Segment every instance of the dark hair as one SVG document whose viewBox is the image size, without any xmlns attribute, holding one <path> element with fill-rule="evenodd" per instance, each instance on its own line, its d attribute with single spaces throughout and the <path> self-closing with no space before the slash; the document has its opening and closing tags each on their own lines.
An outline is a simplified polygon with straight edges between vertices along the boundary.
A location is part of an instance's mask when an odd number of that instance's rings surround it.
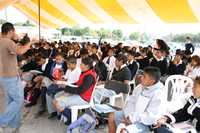
<svg viewBox="0 0 200 133">
<path fill-rule="evenodd" d="M 56 54 L 55 57 L 59 56 L 64 57 L 62 53 L 60 53 L 60 52 Z"/>
<path fill-rule="evenodd" d="M 176 55 L 179 55 L 182 59 L 183 57 L 183 51 L 182 51 L 179 49 L 176 50 Z"/>
<path fill-rule="evenodd" d="M 46 59 L 41 57 L 42 56 L 36 56 L 35 59 L 36 64 L 37 63 L 41 61 L 41 59 Z"/>
<path fill-rule="evenodd" d="M 81 56 L 84 55 L 88 55 L 89 54 L 87 49 L 84 48 L 80 50 L 80 54 Z"/>
<path fill-rule="evenodd" d="M 108 51 L 110 51 L 114 52 L 114 49 L 113 48 L 109 48 Z"/>
<path fill-rule="evenodd" d="M 197 62 L 197 66 L 200 66 L 200 57 L 197 55 L 195 55 L 191 57 L 191 60 L 195 60 L 193 61 Z"/>
<path fill-rule="evenodd" d="M 124 62 L 123 63 L 124 65 L 127 61 L 127 56 L 126 56 L 122 54 L 119 54 L 116 56 L 116 60 Z"/>
<path fill-rule="evenodd" d="M 156 39 L 156 43 L 158 44 L 160 51 L 164 52 L 168 52 L 170 48 L 168 46 L 165 42 L 165 41 L 160 39 Z"/>
<path fill-rule="evenodd" d="M 191 39 L 188 35 L 186 38 L 187 40 L 191 40 Z"/>
<path fill-rule="evenodd" d="M 77 61 L 75 57 L 70 57 L 68 58 L 67 59 L 67 63 L 73 64 L 77 64 Z"/>
<path fill-rule="evenodd" d="M 10 31 L 15 30 L 14 25 L 11 23 L 7 22 L 3 24 L 2 23 L 1 30 L 2 34 L 6 34 Z"/>
<path fill-rule="evenodd" d="M 95 54 L 93 54 L 89 57 L 93 59 L 93 61 L 98 62 L 99 60 L 98 56 Z"/>
<path fill-rule="evenodd" d="M 147 49 L 143 48 L 140 49 L 140 54 L 144 54 L 147 55 Z"/>
<path fill-rule="evenodd" d="M 93 45 L 92 48 L 94 49 L 98 49 L 98 46 L 97 45 Z"/>
<path fill-rule="evenodd" d="M 136 57 L 136 52 L 132 51 L 128 51 L 126 52 L 129 56 L 130 55 L 134 57 Z"/>
<path fill-rule="evenodd" d="M 152 77 L 156 82 L 156 83 L 160 80 L 161 74 L 160 69 L 156 67 L 149 66 L 145 68 L 144 69 L 144 73 L 146 73 Z"/>
<path fill-rule="evenodd" d="M 93 68 L 93 59 L 89 57 L 85 57 L 87 58 L 83 58 L 82 61 L 83 64 L 88 66 L 90 70 L 91 69 Z"/>
<path fill-rule="evenodd" d="M 199 84 L 200 84 L 200 77 L 196 77 L 194 81 Z"/>
</svg>

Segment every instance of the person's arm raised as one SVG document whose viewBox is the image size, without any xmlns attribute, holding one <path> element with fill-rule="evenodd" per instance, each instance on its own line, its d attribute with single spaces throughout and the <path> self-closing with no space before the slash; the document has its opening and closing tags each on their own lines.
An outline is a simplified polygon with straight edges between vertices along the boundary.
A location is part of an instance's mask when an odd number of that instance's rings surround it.
<svg viewBox="0 0 200 133">
<path fill-rule="evenodd" d="M 17 48 L 17 52 L 16 50 L 17 55 L 21 55 L 25 53 L 30 49 L 32 44 L 39 43 L 39 41 L 35 39 L 30 40 L 32 41 L 25 43 L 27 44 L 22 45 L 18 45 Z"/>
<path fill-rule="evenodd" d="M 31 43 L 28 43 L 28 44 L 21 46 L 17 46 L 17 52 L 16 50 L 17 55 L 21 55 L 25 53 L 30 49 L 31 45 Z"/>
</svg>

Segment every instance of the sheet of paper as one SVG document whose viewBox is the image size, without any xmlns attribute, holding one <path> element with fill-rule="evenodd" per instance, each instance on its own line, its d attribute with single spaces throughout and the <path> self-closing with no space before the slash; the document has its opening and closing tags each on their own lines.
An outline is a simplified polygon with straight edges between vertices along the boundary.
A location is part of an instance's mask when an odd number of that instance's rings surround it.
<svg viewBox="0 0 200 133">
<path fill-rule="evenodd" d="M 180 123 L 176 123 L 171 126 L 175 127 L 177 130 L 186 131 L 195 130 L 193 125 L 189 122 L 182 122 Z"/>
<path fill-rule="evenodd" d="M 64 85 L 72 87 L 77 87 L 77 85 L 73 85 L 73 84 L 66 81 L 56 81 L 56 84 L 60 85 Z"/>
<path fill-rule="evenodd" d="M 37 70 L 32 70 L 30 71 L 31 73 L 42 74 L 42 72 Z"/>
</svg>

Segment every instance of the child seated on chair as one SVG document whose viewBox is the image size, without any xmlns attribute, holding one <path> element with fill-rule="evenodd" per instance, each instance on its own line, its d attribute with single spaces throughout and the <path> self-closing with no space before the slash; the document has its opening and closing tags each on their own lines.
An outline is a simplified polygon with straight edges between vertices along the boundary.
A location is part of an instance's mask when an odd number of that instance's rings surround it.
<svg viewBox="0 0 200 133">
<path fill-rule="evenodd" d="M 76 58 L 72 57 L 69 57 L 67 60 L 67 66 L 68 68 L 65 74 L 62 78 L 61 83 L 63 80 L 63 82 L 70 83 L 74 83 L 78 81 L 81 73 L 81 71 L 80 67 L 77 67 L 77 62 Z M 56 116 L 56 115 L 55 111 L 52 106 L 52 102 L 55 95 L 59 93 L 63 93 L 63 87 L 65 87 L 64 83 L 62 84 L 64 85 L 60 84 L 56 84 L 61 81 L 59 80 L 60 81 L 56 81 L 51 85 L 47 88 L 47 93 L 46 98 L 47 104 L 47 108 L 50 115 L 51 117 Z M 54 113 L 55 115 L 53 115 Z"/>
<path fill-rule="evenodd" d="M 193 96 L 190 97 L 187 102 L 183 108 L 179 110 L 174 113 L 165 115 L 160 118 L 155 125 L 156 130 L 158 133 L 162 133 L 164 130 L 167 133 L 167 131 L 170 132 L 173 132 L 174 129 L 172 127 L 171 131 L 168 130 L 166 126 L 161 126 L 164 125 L 167 123 L 171 124 L 176 123 L 185 122 L 191 120 L 189 121 L 193 121 L 195 127 L 198 132 L 200 132 L 200 77 L 197 77 L 194 81 L 193 92 Z"/>
<path fill-rule="evenodd" d="M 96 83 L 96 77 L 97 79 L 96 73 L 93 69 L 93 60 L 89 57 L 86 58 L 82 59 L 82 62 L 80 66 L 82 72 L 80 76 L 78 81 L 75 83 L 73 84 L 77 86 L 78 87 L 74 87 L 68 86 L 64 87 L 63 90 L 68 93 L 67 97 L 66 94 L 59 96 L 60 97 L 55 96 L 55 100 L 53 102 L 54 105 L 59 112 L 63 112 L 64 108 L 67 107 L 82 105 L 87 104 L 89 103 Z"/>
<path fill-rule="evenodd" d="M 124 128 L 121 128 L 120 131 L 124 133 L 127 129 L 131 133 L 133 132 L 136 133 L 150 132 L 149 126 L 151 126 L 161 115 L 162 109 L 161 105 L 162 101 L 161 93 L 162 95 L 162 90 L 165 86 L 159 81 L 161 74 L 159 69 L 155 67 L 145 67 L 143 75 L 141 79 L 141 84 L 138 85 L 133 91 L 133 93 L 129 98 L 122 111 L 118 111 L 113 113 L 110 113 L 109 116 L 108 121 L 109 133 L 115 133 L 117 128 L 120 124 L 120 123 L 124 124 Z"/>
</svg>

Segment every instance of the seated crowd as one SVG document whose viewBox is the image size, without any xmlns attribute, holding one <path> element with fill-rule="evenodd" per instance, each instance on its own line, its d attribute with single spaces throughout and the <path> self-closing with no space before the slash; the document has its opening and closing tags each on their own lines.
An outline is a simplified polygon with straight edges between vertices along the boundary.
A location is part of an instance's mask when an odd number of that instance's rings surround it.
<svg viewBox="0 0 200 133">
<path fill-rule="evenodd" d="M 119 111 L 108 113 L 108 127 L 110 133 L 115 133 L 120 124 L 122 127 L 119 132 L 134 132 L 134 133 L 155 131 L 159 133 L 166 132 L 172 132 L 173 128 L 168 129 L 164 124 L 167 123 L 180 122 L 195 118 L 197 121 L 195 125 L 196 130 L 200 132 L 200 77 L 200 58 L 198 55 L 194 55 L 190 52 L 177 49 L 174 56 L 169 47 L 162 39 L 157 39 L 155 43 L 151 46 L 145 47 L 135 47 L 125 46 L 121 43 L 112 47 L 108 42 L 100 42 L 99 44 L 87 42 L 80 43 L 76 42 L 49 42 L 42 40 L 38 43 L 33 44 L 31 49 L 27 51 L 24 55 L 18 57 L 19 70 L 23 81 L 25 82 L 24 95 L 26 103 L 25 107 L 30 107 L 40 103 L 40 107 L 36 116 L 40 117 L 47 109 L 49 114 L 50 119 L 63 113 L 66 108 L 86 104 L 93 100 L 95 104 L 105 103 L 111 97 L 124 92 L 123 90 L 108 89 L 104 85 L 109 81 L 116 81 L 117 85 L 119 83 L 128 85 L 131 89 L 126 94 L 126 99 L 121 111 Z M 165 80 L 171 75 L 184 75 L 190 78 L 194 81 L 193 94 L 188 100 L 184 107 L 176 112 L 166 115 L 161 106 L 165 106 L 163 97 L 162 96 Z M 137 78 L 137 85 L 135 86 L 130 85 L 130 81 L 135 81 Z"/>
</svg>

